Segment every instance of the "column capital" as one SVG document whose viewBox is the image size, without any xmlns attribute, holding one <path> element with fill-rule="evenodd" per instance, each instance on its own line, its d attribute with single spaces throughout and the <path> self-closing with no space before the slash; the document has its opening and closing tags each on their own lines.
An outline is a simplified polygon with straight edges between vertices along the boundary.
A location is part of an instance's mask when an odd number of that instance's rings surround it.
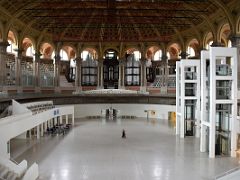
<svg viewBox="0 0 240 180">
<path fill-rule="evenodd" d="M 57 54 L 54 56 L 55 62 L 60 62 L 61 58 L 62 57 L 58 54 Z"/>
<path fill-rule="evenodd" d="M 142 64 L 140 65 L 145 65 L 147 60 L 144 58 L 142 58 L 138 61 Z"/>
<path fill-rule="evenodd" d="M 6 49 L 10 44 L 9 45 L 8 41 L 4 41 L 0 42 L 0 53 L 6 53 Z"/>
<path fill-rule="evenodd" d="M 181 59 L 186 59 L 189 54 L 187 52 L 183 51 L 180 53 Z"/>
<path fill-rule="evenodd" d="M 99 59 L 98 61 L 98 65 L 103 65 L 103 61 L 105 61 L 103 59 Z"/>
<path fill-rule="evenodd" d="M 80 57 L 77 57 L 75 58 L 76 62 L 82 62 L 84 60 Z"/>
<path fill-rule="evenodd" d="M 166 54 L 162 54 L 162 57 L 161 58 L 163 62 L 167 62 L 168 57 L 167 56 Z"/>
<path fill-rule="evenodd" d="M 224 45 L 220 42 L 214 42 L 209 46 L 214 47 L 224 47 Z"/>
<path fill-rule="evenodd" d="M 232 43 L 232 47 L 240 47 L 240 34 L 236 34 L 234 35 L 230 35 L 229 39 L 230 39 Z"/>
<path fill-rule="evenodd" d="M 122 66 L 126 65 L 127 62 L 126 59 L 119 59 L 119 65 L 124 65 Z"/>
<path fill-rule="evenodd" d="M 35 52 L 34 57 L 35 55 L 35 60 L 37 59 L 41 59 L 39 58 L 43 55 L 39 52 Z"/>
</svg>

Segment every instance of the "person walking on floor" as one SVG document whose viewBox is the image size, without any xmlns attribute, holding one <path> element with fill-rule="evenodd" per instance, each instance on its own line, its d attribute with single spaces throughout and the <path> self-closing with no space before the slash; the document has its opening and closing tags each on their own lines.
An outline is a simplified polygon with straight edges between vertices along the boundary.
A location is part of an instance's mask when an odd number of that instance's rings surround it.
<svg viewBox="0 0 240 180">
<path fill-rule="evenodd" d="M 122 138 L 126 138 L 126 133 L 124 129 L 122 131 Z"/>
</svg>

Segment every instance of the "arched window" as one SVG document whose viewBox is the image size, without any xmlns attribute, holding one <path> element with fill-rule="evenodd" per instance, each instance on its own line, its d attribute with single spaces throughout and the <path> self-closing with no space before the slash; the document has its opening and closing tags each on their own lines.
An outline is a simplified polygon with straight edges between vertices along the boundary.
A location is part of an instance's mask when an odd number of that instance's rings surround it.
<svg viewBox="0 0 240 180">
<path fill-rule="evenodd" d="M 68 61 L 69 59 L 66 51 L 62 49 L 60 51 L 61 60 L 64 61 Z"/>
<path fill-rule="evenodd" d="M 192 47 L 188 46 L 188 50 L 187 51 L 189 55 L 189 57 L 194 57 L 195 55 L 195 51 Z"/>
<path fill-rule="evenodd" d="M 153 61 L 154 60 L 155 61 L 162 60 L 162 50 L 158 50 L 154 55 Z"/>
<path fill-rule="evenodd" d="M 82 60 L 83 58 L 82 67 L 82 85 L 85 86 L 96 86 L 97 84 L 97 61 L 93 59 L 93 58 L 92 54 L 88 51 L 84 50 L 81 54 Z"/>
<path fill-rule="evenodd" d="M 55 52 L 53 50 L 51 57 L 51 59 L 55 59 Z"/>
<path fill-rule="evenodd" d="M 83 61 L 85 61 L 89 59 L 93 59 L 93 55 L 88 51 L 87 52 L 86 50 L 82 52 L 81 55 Z"/>
<path fill-rule="evenodd" d="M 16 51 L 14 51 L 14 47 L 15 49 L 16 47 L 12 41 L 10 40 L 8 40 L 9 46 L 7 46 L 7 51 L 8 53 L 12 53 L 16 54 Z"/>
<path fill-rule="evenodd" d="M 140 84 L 140 69 L 139 58 L 140 60 L 139 56 L 136 57 L 135 53 L 128 55 L 127 60 L 126 72 L 125 76 L 126 74 L 126 85 L 132 86 L 136 85 L 139 86 Z M 137 55 L 139 55 L 138 52 Z"/>
<path fill-rule="evenodd" d="M 138 61 L 141 59 L 141 55 L 140 51 L 135 51 L 133 52 L 135 60 Z"/>
<path fill-rule="evenodd" d="M 30 56 L 33 57 L 35 53 L 35 49 L 34 51 L 33 46 L 31 46 L 27 48 L 26 52 L 26 56 Z"/>
</svg>

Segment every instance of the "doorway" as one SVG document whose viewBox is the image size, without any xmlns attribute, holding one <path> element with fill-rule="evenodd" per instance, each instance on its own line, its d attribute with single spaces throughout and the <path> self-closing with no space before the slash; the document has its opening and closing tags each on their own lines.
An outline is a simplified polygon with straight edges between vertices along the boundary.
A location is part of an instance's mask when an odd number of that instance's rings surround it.
<svg viewBox="0 0 240 180">
<path fill-rule="evenodd" d="M 105 58 L 103 63 L 104 67 L 104 89 L 118 89 L 119 70 L 119 65 L 117 53 L 115 50 L 108 50 L 106 51 L 105 52 Z"/>
</svg>

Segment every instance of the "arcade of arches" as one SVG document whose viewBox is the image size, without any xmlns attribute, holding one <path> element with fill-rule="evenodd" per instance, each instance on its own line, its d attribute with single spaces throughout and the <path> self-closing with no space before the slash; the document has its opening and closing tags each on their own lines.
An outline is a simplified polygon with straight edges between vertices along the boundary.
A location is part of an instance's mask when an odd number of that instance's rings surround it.
<svg viewBox="0 0 240 180">
<path fill-rule="evenodd" d="M 177 60 L 199 58 L 201 49 L 207 49 L 211 46 L 240 47 L 240 5 L 239 0 L 183 1 L 174 1 L 118 0 L 94 1 L 87 0 L 77 1 L 65 1 L 61 0 L 53 1 L 41 0 L 33 1 L 17 1 L 1 0 L 0 5 L 0 91 L 11 93 L 18 92 L 55 92 L 70 93 L 103 88 L 108 89 L 126 89 L 146 91 L 153 93 L 175 93 L 175 65 Z"/>
</svg>

